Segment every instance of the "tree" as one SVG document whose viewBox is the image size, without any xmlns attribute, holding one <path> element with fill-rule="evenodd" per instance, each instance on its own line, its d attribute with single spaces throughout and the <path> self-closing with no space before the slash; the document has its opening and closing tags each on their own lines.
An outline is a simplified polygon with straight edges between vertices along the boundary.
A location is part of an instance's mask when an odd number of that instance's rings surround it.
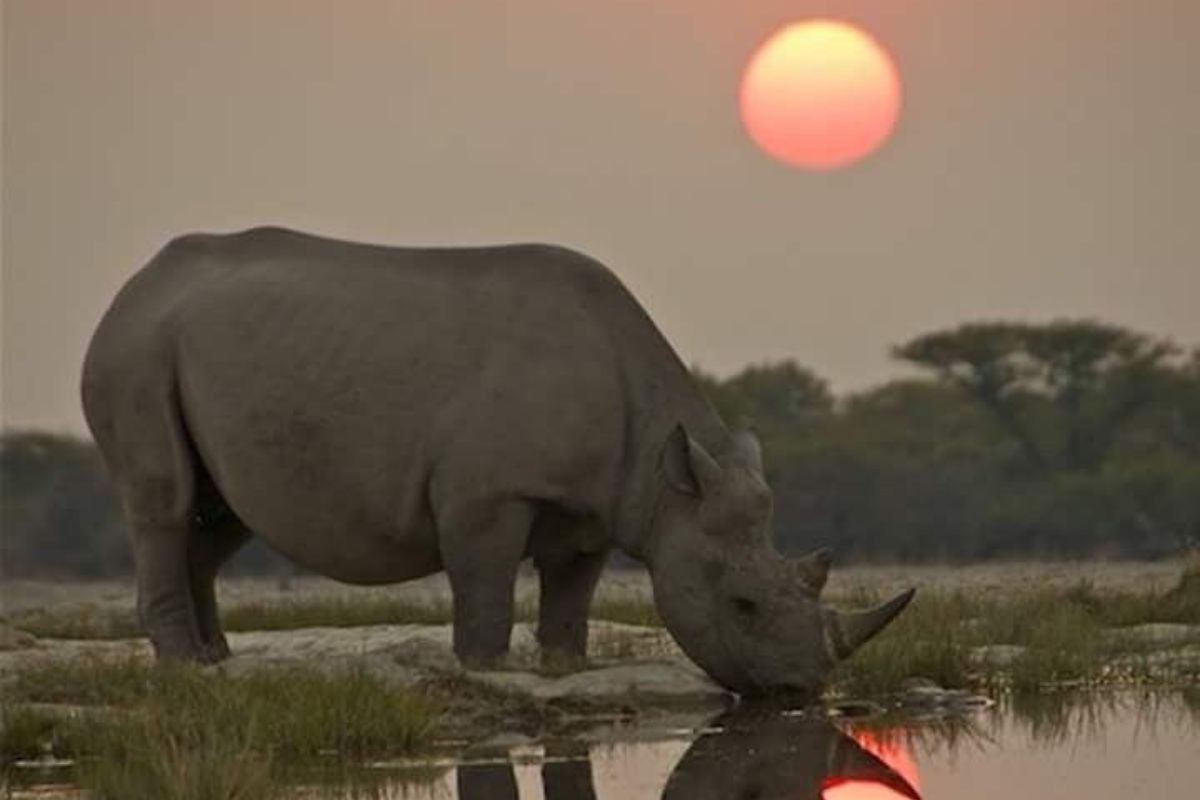
<svg viewBox="0 0 1200 800">
<path fill-rule="evenodd" d="M 102 577 L 128 574 L 132 569 L 131 553 L 118 503 L 107 478 L 97 450 L 91 442 L 68 436 L 38 432 L 6 432 L 0 435 L 0 575 Z M 229 572 L 278 573 L 292 568 L 257 538 L 235 557 Z"/>
<path fill-rule="evenodd" d="M 94 577 L 125 573 L 131 565 L 118 505 L 109 487 L 96 449 L 88 442 L 71 437 L 37 432 L 5 433 L 0 440 L 0 561 L 5 574 L 58 574 Z"/>
<path fill-rule="evenodd" d="M 790 359 L 749 366 L 719 384 L 716 404 L 730 424 L 753 426 L 768 436 L 806 425 L 829 414 L 833 408 L 833 397 L 825 381 L 810 370 L 800 366 Z"/>
<path fill-rule="evenodd" d="M 946 383 L 957 387 L 980 404 L 1019 446 L 1031 468 L 1043 472 L 1057 469 L 1094 470 L 1100 468 L 1124 426 L 1159 395 L 1177 349 L 1170 343 L 1116 326 L 1085 320 L 1064 320 L 1041 324 L 996 322 L 966 324 L 953 329 L 923 335 L 893 350 L 895 356 L 935 372 Z"/>
</svg>

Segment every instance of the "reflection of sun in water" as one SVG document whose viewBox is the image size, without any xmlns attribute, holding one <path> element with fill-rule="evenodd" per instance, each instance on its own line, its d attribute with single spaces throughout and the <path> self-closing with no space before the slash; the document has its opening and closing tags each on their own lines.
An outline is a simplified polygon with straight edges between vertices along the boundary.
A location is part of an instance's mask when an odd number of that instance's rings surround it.
<svg viewBox="0 0 1200 800">
<path fill-rule="evenodd" d="M 749 136 L 766 153 L 788 164 L 814 170 L 834 170 L 864 158 L 884 143 L 894 129 L 901 107 L 901 85 L 897 67 L 885 49 L 866 33 L 846 23 L 822 20 L 788 25 L 760 46 L 744 71 L 740 93 L 740 111 Z"/>
<path fill-rule="evenodd" d="M 876 756 L 903 777 L 914 790 L 920 792 L 919 778 L 916 764 L 910 753 L 903 743 L 897 739 L 885 742 L 867 732 L 859 731 L 849 734 L 861 747 Z M 821 795 L 822 800 L 908 800 L 905 796 L 894 790 L 878 783 L 858 780 L 838 780 L 836 776 L 830 776 Z"/>
</svg>

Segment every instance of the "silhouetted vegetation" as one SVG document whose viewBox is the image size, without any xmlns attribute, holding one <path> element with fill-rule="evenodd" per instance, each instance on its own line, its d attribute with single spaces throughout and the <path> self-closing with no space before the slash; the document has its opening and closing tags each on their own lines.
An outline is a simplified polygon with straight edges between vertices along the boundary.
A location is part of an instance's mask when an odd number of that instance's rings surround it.
<svg viewBox="0 0 1200 800">
<path fill-rule="evenodd" d="M 785 551 L 831 543 L 842 558 L 877 559 L 1116 556 L 1150 558 L 1181 552 L 1200 545 L 1200 350 L 1184 353 L 1170 343 L 1099 322 L 1063 321 L 1044 324 L 992 323 L 966 325 L 921 336 L 896 348 L 893 354 L 930 372 L 930 378 L 899 380 L 833 402 L 820 379 L 789 361 L 752 367 L 723 381 L 702 377 L 717 406 L 732 425 L 748 421 L 764 439 L 768 473 L 776 495 L 776 534 Z"/>
<path fill-rule="evenodd" d="M 895 381 L 837 399 L 818 375 L 791 361 L 755 365 L 723 380 L 696 370 L 700 383 L 729 424 L 752 426 L 763 439 L 769 477 L 776 494 L 775 534 L 785 552 L 832 544 L 841 560 L 906 560 L 1105 556 L 1153 558 L 1200 546 L 1200 350 L 1185 352 L 1170 342 L 1091 320 L 1042 323 L 975 323 L 922 335 L 893 349 L 894 356 L 925 371 L 928 376 Z M 35 432 L 6 432 L 0 440 L 0 565 L 6 575 L 43 574 L 101 576 L 126 573 L 131 567 L 119 510 L 92 445 L 76 438 Z M 290 569 L 260 544 L 238 557 L 235 568 L 256 573 Z"/>
</svg>

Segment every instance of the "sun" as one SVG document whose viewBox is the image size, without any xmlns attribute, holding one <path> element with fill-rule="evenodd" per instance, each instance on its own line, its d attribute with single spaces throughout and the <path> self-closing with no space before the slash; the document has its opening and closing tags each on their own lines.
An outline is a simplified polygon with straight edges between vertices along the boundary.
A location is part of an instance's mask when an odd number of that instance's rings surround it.
<svg viewBox="0 0 1200 800">
<path fill-rule="evenodd" d="M 835 170 L 861 160 L 879 148 L 893 133 L 900 113 L 902 92 L 898 69 L 890 55 L 874 38 L 848 23 L 828 20 L 816 20 L 788 25 L 769 38 L 753 55 L 743 74 L 740 89 L 740 114 L 749 136 L 766 153 L 792 166 L 821 171 Z"/>
</svg>

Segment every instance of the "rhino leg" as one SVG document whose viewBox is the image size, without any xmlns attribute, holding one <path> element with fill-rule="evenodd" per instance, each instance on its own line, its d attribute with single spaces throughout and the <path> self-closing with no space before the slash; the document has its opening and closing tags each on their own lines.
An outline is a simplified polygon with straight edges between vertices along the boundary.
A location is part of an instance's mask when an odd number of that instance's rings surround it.
<svg viewBox="0 0 1200 800">
<path fill-rule="evenodd" d="M 546 800 L 596 800 L 597 796 L 591 761 L 586 743 L 569 741 L 562 744 L 547 743 L 546 758 L 541 769 L 543 796 Z"/>
<path fill-rule="evenodd" d="M 197 617 L 199 632 L 204 652 L 203 660 L 210 662 L 222 660 L 230 655 L 228 644 L 221 629 L 215 594 L 215 577 L 220 568 L 250 537 L 250 533 L 238 519 L 231 517 L 211 525 L 201 525 L 194 528 L 189 541 L 188 565 L 190 576 L 190 590 Z"/>
<path fill-rule="evenodd" d="M 188 543 L 191 533 L 189 522 L 154 522 L 134 516 L 132 535 L 137 578 L 138 612 L 159 659 L 206 661 L 212 657 L 205 646 L 191 589 L 188 561 Z"/>
<path fill-rule="evenodd" d="M 454 649 L 461 662 L 471 668 L 485 668 L 493 666 L 508 653 L 514 614 L 514 589 L 519 564 L 524 555 L 533 519 L 533 508 L 526 501 L 506 500 L 456 501 L 438 515 L 443 562 L 452 589 L 454 616 Z"/>
<path fill-rule="evenodd" d="M 159 658 L 203 661 L 209 658 L 201 633 L 190 581 L 189 544 L 195 525 L 193 517 L 196 482 L 196 461 L 173 398 L 170 375 L 160 372 L 129 374 L 117 371 L 118 382 L 103 370 L 84 386 L 84 403 L 90 425 L 120 493 L 129 525 L 136 571 L 138 613 Z"/>
<path fill-rule="evenodd" d="M 564 656 L 581 660 L 587 657 L 588 615 L 595 589 L 607 559 L 607 552 L 584 553 L 564 548 L 547 548 L 535 551 L 534 559 L 539 573 L 539 617 L 537 634 L 544 660 Z"/>
<path fill-rule="evenodd" d="M 520 795 L 512 764 L 505 762 L 500 763 L 466 764 L 458 766 L 456 776 L 457 796 L 462 800 L 519 800 Z"/>
</svg>

